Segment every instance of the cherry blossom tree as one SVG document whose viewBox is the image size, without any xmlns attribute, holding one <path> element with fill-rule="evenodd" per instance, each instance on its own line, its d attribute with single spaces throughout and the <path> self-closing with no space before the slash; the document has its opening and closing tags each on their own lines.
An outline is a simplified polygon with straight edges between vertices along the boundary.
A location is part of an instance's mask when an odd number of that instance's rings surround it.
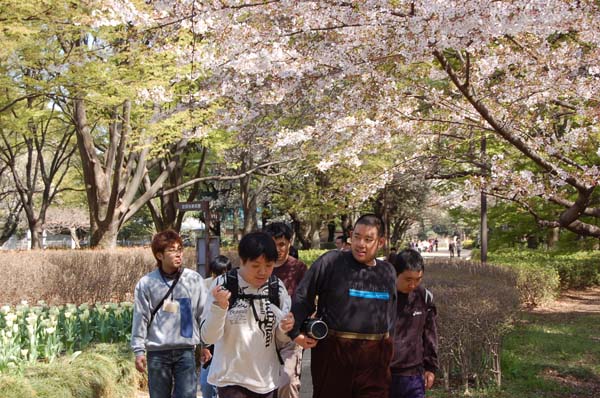
<svg viewBox="0 0 600 398">
<path fill-rule="evenodd" d="M 326 170 L 343 157 L 360 164 L 367 153 L 368 143 L 386 140 L 396 134 L 406 134 L 426 146 L 442 132 L 464 135 L 474 131 L 495 135 L 504 145 L 504 150 L 491 156 L 491 171 L 487 177 L 472 181 L 477 189 L 521 203 L 545 226 L 565 228 L 582 235 L 600 236 L 600 228 L 586 217 L 597 217 L 598 153 L 597 109 L 599 37 L 598 4 L 593 1 L 480 1 L 460 3 L 441 1 L 327 1 L 203 2 L 193 16 L 209 35 L 219 35 L 222 60 L 218 72 L 224 77 L 230 73 L 235 84 L 223 79 L 225 87 L 237 93 L 258 81 L 265 86 L 265 97 L 280 99 L 302 87 L 315 104 L 327 102 L 328 106 L 318 109 L 308 125 L 286 132 L 286 140 L 312 140 L 324 151 L 320 168 Z M 332 146 L 342 134 L 352 134 L 352 142 L 340 157 Z M 537 201 L 556 203 L 556 212 L 546 219 L 536 210 Z"/>
<path fill-rule="evenodd" d="M 218 123 L 237 133 L 253 127 L 258 113 L 273 119 L 259 134 L 272 137 L 273 146 L 310 148 L 320 172 L 332 170 L 341 163 L 365 171 L 377 164 L 372 160 L 393 150 L 396 161 L 380 165 L 379 178 L 368 178 L 356 195 L 365 200 L 390 181 L 392 175 L 420 171 L 434 176 L 443 173 L 435 157 L 430 163 L 427 150 L 440 141 L 459 147 L 457 159 L 452 152 L 444 154 L 449 162 L 466 158 L 467 149 L 480 142 L 483 135 L 498 141 L 497 150 L 467 168 L 453 172 L 478 174 L 465 188 L 516 201 L 533 213 L 541 225 L 565 228 L 582 235 L 600 236 L 600 230 L 592 219 L 598 216 L 596 189 L 599 175 L 598 102 L 599 11 L 597 1 L 512 1 L 473 0 L 461 3 L 442 1 L 256 1 L 242 0 L 153 2 L 143 5 L 125 0 L 87 2 L 93 10 L 90 25 L 98 27 L 127 27 L 134 32 L 152 32 L 150 51 L 174 55 L 173 62 L 197 73 L 171 75 L 173 87 L 186 81 L 187 109 L 219 104 Z M 309 113 L 297 123 L 288 123 L 301 112 L 294 104 L 300 100 Z M 554 213 L 539 213 L 538 204 L 554 203 Z M 150 93 L 168 93 L 169 84 L 155 84 Z"/>
</svg>

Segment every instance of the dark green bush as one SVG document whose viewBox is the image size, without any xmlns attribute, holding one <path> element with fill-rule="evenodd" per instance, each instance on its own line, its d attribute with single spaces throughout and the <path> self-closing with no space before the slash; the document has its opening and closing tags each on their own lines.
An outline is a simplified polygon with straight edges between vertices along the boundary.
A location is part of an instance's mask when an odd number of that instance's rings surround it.
<svg viewBox="0 0 600 398">
<path fill-rule="evenodd" d="M 574 252 L 522 249 L 503 249 L 488 253 L 488 262 L 509 266 L 515 269 L 519 275 L 519 287 L 521 291 L 522 300 L 524 304 L 535 305 L 542 303 L 557 296 L 561 289 L 577 289 L 600 285 L 600 251 L 582 251 Z M 472 258 L 479 258 L 479 251 L 472 251 Z"/>
</svg>

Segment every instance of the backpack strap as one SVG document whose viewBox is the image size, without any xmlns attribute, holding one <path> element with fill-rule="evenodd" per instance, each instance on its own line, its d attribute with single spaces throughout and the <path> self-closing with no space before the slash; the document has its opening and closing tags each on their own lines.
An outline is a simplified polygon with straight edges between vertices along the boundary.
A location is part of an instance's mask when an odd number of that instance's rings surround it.
<svg viewBox="0 0 600 398">
<path fill-rule="evenodd" d="M 239 286 L 238 271 L 236 267 L 225 274 L 225 282 L 223 286 L 232 293 L 229 299 L 229 308 L 231 308 L 239 296 Z M 275 275 L 271 275 L 268 280 L 268 298 L 271 303 L 280 308 L 279 289 L 279 279 Z M 252 295 L 248 295 L 247 298 L 257 298 Z"/>
<path fill-rule="evenodd" d="M 433 305 L 433 294 L 430 290 L 426 289 L 425 290 L 425 301 L 428 311 L 432 309 L 431 308 Z"/>
<path fill-rule="evenodd" d="M 151 311 L 151 315 L 147 328 L 149 329 L 154 319 L 156 314 L 162 306 L 169 295 L 171 295 L 181 276 L 182 272 L 183 271 L 179 272 L 175 278 L 172 282 L 167 292 L 164 296 L 159 302 L 157 306 Z"/>
<path fill-rule="evenodd" d="M 268 291 L 269 301 L 273 304 L 279 308 L 280 308 L 279 287 L 279 280 L 275 275 L 271 274 L 268 281 Z"/>
</svg>

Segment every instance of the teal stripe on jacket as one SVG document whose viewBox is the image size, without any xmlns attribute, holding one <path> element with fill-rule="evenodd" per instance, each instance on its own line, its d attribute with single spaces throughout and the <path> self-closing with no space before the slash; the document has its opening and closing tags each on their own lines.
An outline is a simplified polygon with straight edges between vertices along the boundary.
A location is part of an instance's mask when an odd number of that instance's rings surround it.
<svg viewBox="0 0 600 398">
<path fill-rule="evenodd" d="M 391 295 L 387 292 L 382 292 L 366 291 L 354 289 L 349 289 L 349 296 L 354 297 L 365 298 L 370 299 L 389 300 Z"/>
</svg>

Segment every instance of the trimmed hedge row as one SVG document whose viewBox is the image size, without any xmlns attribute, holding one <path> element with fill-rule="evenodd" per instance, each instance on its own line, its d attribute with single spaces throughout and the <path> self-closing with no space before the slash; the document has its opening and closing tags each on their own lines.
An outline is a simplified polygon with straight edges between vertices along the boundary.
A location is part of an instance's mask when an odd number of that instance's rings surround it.
<svg viewBox="0 0 600 398">
<path fill-rule="evenodd" d="M 578 289 L 600 285 L 600 251 L 562 252 L 524 249 L 520 250 L 510 249 L 504 249 L 488 253 L 488 262 L 494 264 L 500 264 L 510 267 L 515 270 L 518 276 L 518 284 L 522 303 L 528 305 L 539 305 L 555 298 L 562 289 Z M 475 249 L 472 253 L 472 258 L 479 258 L 479 252 Z"/>
</svg>

